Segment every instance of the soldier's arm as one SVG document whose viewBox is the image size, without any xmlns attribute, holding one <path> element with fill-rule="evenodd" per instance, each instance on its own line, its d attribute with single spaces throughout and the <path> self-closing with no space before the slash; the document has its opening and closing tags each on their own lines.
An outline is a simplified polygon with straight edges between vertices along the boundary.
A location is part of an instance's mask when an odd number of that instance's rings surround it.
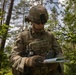
<svg viewBox="0 0 76 75">
<path fill-rule="evenodd" d="M 54 36 L 53 34 L 53 43 L 52 47 L 55 52 L 55 57 L 63 57 L 64 56 L 61 48 L 57 40 Z M 64 68 L 63 63 L 59 63 L 58 68 L 57 66 L 57 70 L 62 74 L 60 75 L 64 75 Z"/>
<path fill-rule="evenodd" d="M 52 49 L 53 49 L 55 53 L 55 57 L 59 57 L 63 56 L 63 54 L 60 46 L 57 40 L 52 33 Z"/>
<path fill-rule="evenodd" d="M 24 64 L 25 64 L 25 61 L 27 57 L 24 57 L 24 52 L 25 52 L 26 48 L 24 48 L 24 45 L 22 40 L 21 35 L 18 36 L 16 39 L 14 46 L 12 47 L 11 55 L 10 55 L 10 62 L 11 62 L 13 68 L 15 68 L 17 70 L 21 72 L 23 72 L 24 71 Z M 25 49 L 25 50 L 24 49 Z"/>
</svg>

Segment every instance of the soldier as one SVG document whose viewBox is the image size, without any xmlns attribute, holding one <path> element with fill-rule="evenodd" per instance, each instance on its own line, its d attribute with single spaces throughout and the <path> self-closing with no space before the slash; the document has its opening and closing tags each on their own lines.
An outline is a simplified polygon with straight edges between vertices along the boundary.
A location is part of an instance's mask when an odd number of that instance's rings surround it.
<svg viewBox="0 0 76 75">
<path fill-rule="evenodd" d="M 39 4 L 35 6 L 34 6 L 30 9 L 28 17 L 25 19 L 26 21 L 31 22 L 32 27 L 28 30 L 26 30 L 20 33 L 17 38 L 13 47 L 12 50 L 10 57 L 10 61 L 12 65 L 12 71 L 13 75 L 44 75 L 42 74 L 47 75 L 63 75 L 63 71 L 62 67 L 60 63 L 51 63 L 47 64 L 47 63 L 45 64 L 43 63 L 44 59 L 58 57 L 62 55 L 62 53 L 61 48 L 60 48 L 58 43 L 53 34 L 49 32 L 45 31 L 44 26 L 48 19 L 48 14 L 46 8 Z"/>
</svg>

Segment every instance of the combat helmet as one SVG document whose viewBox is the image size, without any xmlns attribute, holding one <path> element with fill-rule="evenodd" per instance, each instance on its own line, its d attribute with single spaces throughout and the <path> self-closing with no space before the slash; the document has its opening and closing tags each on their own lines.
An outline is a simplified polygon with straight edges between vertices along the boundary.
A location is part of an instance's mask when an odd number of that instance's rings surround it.
<svg viewBox="0 0 76 75">
<path fill-rule="evenodd" d="M 39 4 L 34 6 L 30 9 L 28 17 L 24 20 L 26 21 L 29 20 L 29 21 L 39 24 L 41 23 L 44 24 L 47 22 L 48 18 L 48 13 L 46 9 L 46 8 Z"/>
</svg>

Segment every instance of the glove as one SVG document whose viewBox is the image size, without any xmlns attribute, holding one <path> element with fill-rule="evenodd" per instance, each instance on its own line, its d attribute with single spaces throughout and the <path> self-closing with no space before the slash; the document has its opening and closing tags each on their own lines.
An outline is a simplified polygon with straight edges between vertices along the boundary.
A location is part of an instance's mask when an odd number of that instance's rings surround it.
<svg viewBox="0 0 76 75">
<path fill-rule="evenodd" d="M 44 59 L 44 57 L 37 55 L 34 56 L 26 58 L 25 62 L 26 66 L 33 67 L 40 67 L 41 66 Z"/>
</svg>

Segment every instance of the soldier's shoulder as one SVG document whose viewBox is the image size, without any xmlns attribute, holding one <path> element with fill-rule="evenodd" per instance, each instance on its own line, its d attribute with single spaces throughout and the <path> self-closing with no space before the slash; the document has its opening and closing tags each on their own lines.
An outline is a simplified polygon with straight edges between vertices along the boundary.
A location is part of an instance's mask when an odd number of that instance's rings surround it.
<svg viewBox="0 0 76 75">
<path fill-rule="evenodd" d="M 46 30 L 45 29 L 46 34 L 50 36 L 54 36 L 53 32 Z"/>
<path fill-rule="evenodd" d="M 22 37 L 23 36 L 28 35 L 29 31 L 28 29 L 21 32 Z"/>
</svg>

